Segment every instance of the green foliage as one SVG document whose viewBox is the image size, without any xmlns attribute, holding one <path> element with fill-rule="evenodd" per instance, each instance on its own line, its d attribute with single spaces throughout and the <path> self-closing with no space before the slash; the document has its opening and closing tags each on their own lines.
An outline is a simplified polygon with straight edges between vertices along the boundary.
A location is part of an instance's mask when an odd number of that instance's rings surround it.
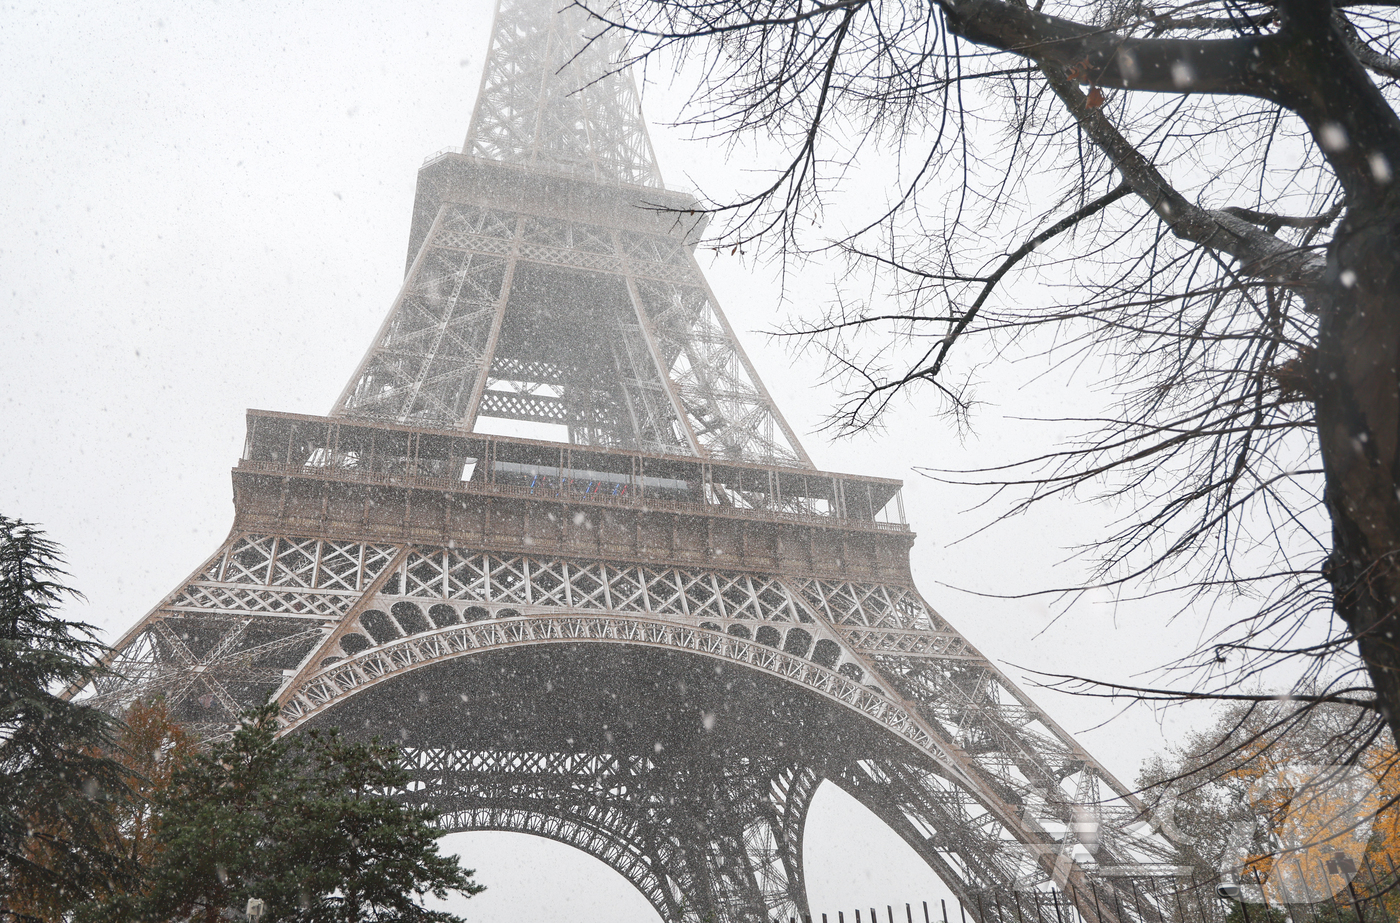
<svg viewBox="0 0 1400 923">
<path fill-rule="evenodd" d="M 57 547 L 30 524 L 0 516 L 0 919 L 54 920 L 81 901 L 127 887 L 134 879 L 135 863 L 113 850 L 113 806 L 130 797 L 120 766 L 100 751 L 113 739 L 114 721 L 96 709 L 67 701 L 59 693 L 66 686 L 83 684 L 94 676 L 96 657 L 104 650 L 90 625 L 64 619 L 56 612 L 64 597 L 77 595 L 62 583 L 61 558 Z"/>
<path fill-rule="evenodd" d="M 230 739 L 199 755 L 159 703 L 140 703 L 128 712 L 125 727 L 97 709 L 65 700 L 61 690 L 91 682 L 103 649 L 91 625 L 63 619 L 56 610 L 68 595 L 57 547 L 28 524 L 0 516 L 0 923 L 220 920 L 254 895 L 267 901 L 269 923 L 458 923 L 454 915 L 421 907 L 422 897 L 482 891 L 452 858 L 438 856 L 432 810 L 405 805 L 386 795 L 409 779 L 392 747 L 348 743 L 333 732 L 276 740 L 276 707 L 252 713 Z"/>
<path fill-rule="evenodd" d="M 248 714 L 233 736 L 175 772 L 172 786 L 160 803 L 159 845 L 144 895 L 108 904 L 97 916 L 110 920 L 219 920 L 227 909 L 241 910 L 250 896 L 266 900 L 268 923 L 458 923 L 454 914 L 424 909 L 419 902 L 425 894 L 443 898 L 454 891 L 470 895 L 483 890 L 453 858 L 438 856 L 432 809 L 409 807 L 386 794 L 409 780 L 394 747 L 346 742 L 335 732 L 309 732 L 277 740 L 275 705 Z"/>
</svg>

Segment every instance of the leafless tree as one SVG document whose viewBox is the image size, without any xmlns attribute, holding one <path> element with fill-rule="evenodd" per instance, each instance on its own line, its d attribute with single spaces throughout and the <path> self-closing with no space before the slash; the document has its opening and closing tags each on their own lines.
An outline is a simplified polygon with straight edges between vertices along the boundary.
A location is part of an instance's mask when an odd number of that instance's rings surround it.
<svg viewBox="0 0 1400 923">
<path fill-rule="evenodd" d="M 1247 855 L 1272 858 L 1283 851 L 1276 834 L 1287 825 L 1289 811 L 1309 807 L 1276 796 L 1276 788 L 1291 781 L 1315 790 L 1317 799 L 1326 799 L 1331 778 L 1323 768 L 1355 762 L 1375 789 L 1366 800 L 1377 803 L 1393 800 L 1400 788 L 1396 753 L 1383 727 L 1366 721 L 1356 707 L 1327 702 L 1304 711 L 1277 697 L 1269 701 L 1220 703 L 1208 728 L 1186 735 L 1166 752 L 1146 760 L 1137 779 L 1139 787 L 1149 793 L 1154 809 L 1170 832 L 1181 863 L 1192 867 L 1204 878 L 1236 864 Z M 1390 816 L 1376 833 L 1376 851 L 1382 855 L 1381 868 L 1396 847 L 1397 818 Z M 1370 828 L 1353 838 L 1366 842 Z M 1318 770 L 1316 779 L 1298 771 Z M 1340 809 L 1350 807 L 1335 795 Z M 1298 792 L 1303 798 L 1315 792 Z"/>
<path fill-rule="evenodd" d="M 710 204 L 724 218 L 722 246 L 768 246 L 788 255 L 833 249 L 870 272 L 872 297 L 842 297 L 823 315 L 801 317 L 785 332 L 822 351 L 846 390 L 832 424 L 847 432 L 876 423 L 897 395 L 911 394 L 957 416 L 968 411 L 967 369 L 989 353 L 973 342 L 1048 331 L 1060 350 L 1101 358 L 1116 397 L 1112 413 L 1082 422 L 1082 438 L 1059 451 L 982 473 L 988 483 L 1021 485 L 1023 503 L 1090 489 L 1131 500 L 1131 511 L 1098 550 L 1100 581 L 1167 581 L 1196 593 L 1243 593 L 1257 604 L 1199 656 L 1198 668 L 1233 654 L 1232 684 L 1279 669 L 1318 685 L 1317 698 L 1361 702 L 1394 732 L 1400 728 L 1400 652 L 1395 639 L 1400 576 L 1400 120 L 1397 116 L 1397 2 L 1192 0 L 1013 3 L 985 0 L 633 0 L 625 9 L 589 7 L 608 27 L 626 29 L 636 62 L 678 52 L 702 75 L 687 121 L 714 136 L 779 142 L 784 153 L 761 188 Z M 814 240 L 812 229 L 830 195 L 873 168 L 889 171 L 888 206 L 836 240 Z M 1015 277 L 1033 270 L 1069 286 L 1028 299 Z"/>
<path fill-rule="evenodd" d="M 1400 819 L 1391 808 L 1400 796 L 1400 761 L 1383 725 L 1367 722 L 1356 707 L 1326 701 L 1305 709 L 1278 698 L 1265 702 L 1235 702 L 1218 705 L 1213 724 L 1146 762 L 1138 778 L 1162 827 L 1173 840 L 1178 863 L 1191 868 L 1196 881 L 1236 885 L 1242 898 L 1253 903 L 1292 904 L 1295 920 L 1392 919 L 1400 912 L 1400 881 L 1394 862 L 1400 850 Z M 1257 907 L 1253 919 L 1271 918 Z"/>
</svg>

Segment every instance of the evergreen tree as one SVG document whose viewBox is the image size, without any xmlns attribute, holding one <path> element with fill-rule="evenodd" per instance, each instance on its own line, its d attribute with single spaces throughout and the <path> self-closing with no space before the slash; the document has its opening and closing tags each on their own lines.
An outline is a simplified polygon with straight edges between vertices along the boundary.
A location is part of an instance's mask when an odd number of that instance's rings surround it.
<svg viewBox="0 0 1400 923">
<path fill-rule="evenodd" d="M 60 581 L 65 576 L 57 547 L 30 524 L 0 516 L 0 921 L 52 921 L 81 901 L 130 886 L 135 864 L 113 850 L 113 805 L 129 795 L 120 766 L 100 752 L 113 739 L 114 721 L 96 709 L 66 700 L 59 692 L 68 685 L 85 683 L 94 676 L 96 659 L 103 649 L 91 625 L 62 618 L 57 611 L 62 600 L 77 594 Z"/>
<path fill-rule="evenodd" d="M 451 857 L 438 856 L 432 810 L 405 805 L 387 794 L 409 779 L 393 747 L 346 742 L 336 733 L 308 732 L 279 740 L 276 736 L 276 705 L 249 714 L 231 737 L 176 771 L 170 792 L 161 800 L 156 852 L 145 895 L 111 905 L 106 919 L 216 921 L 254 896 L 267 902 L 267 923 L 458 923 L 454 914 L 422 908 L 420 901 L 427 893 L 442 899 L 453 891 L 471 895 L 484 889 Z"/>
</svg>

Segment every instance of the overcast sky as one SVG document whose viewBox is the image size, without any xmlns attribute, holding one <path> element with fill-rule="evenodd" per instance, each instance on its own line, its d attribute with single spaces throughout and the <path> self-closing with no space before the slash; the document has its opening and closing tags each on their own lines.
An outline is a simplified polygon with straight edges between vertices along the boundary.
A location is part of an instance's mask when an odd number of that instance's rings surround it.
<svg viewBox="0 0 1400 923">
<path fill-rule="evenodd" d="M 325 414 L 371 340 L 401 283 L 416 170 L 427 155 L 463 144 L 491 23 L 489 1 L 370 3 L 0 3 L 0 370 L 0 513 L 42 524 L 67 550 L 72 583 L 87 596 L 71 610 L 115 639 L 188 575 L 225 538 L 231 521 L 230 469 L 241 451 L 246 408 Z M 1065 549 L 1100 530 L 1107 510 L 1094 506 L 1048 508 L 955 543 L 988 521 L 975 496 L 920 478 L 913 466 L 964 467 L 1021 455 L 1049 434 L 1018 418 L 1054 414 L 1076 395 L 1034 362 L 990 378 L 966 439 L 915 402 L 901 408 L 882 432 L 837 444 L 817 430 L 835 398 L 810 362 L 795 359 L 759 332 L 818 301 L 835 267 L 812 266 L 784 296 L 775 267 L 708 253 L 701 263 L 758 369 L 819 467 L 906 479 L 916 579 L 930 603 L 1016 679 L 1029 669 L 1127 680 L 1193 645 L 1203 630 L 1193 622 L 1169 625 L 1170 607 L 1117 608 L 1105 594 L 1090 594 L 1055 619 L 1046 600 L 987 598 L 1077 582 L 1082 570 Z M 557 844 L 504 834 L 473 834 L 450 839 L 491 889 L 464 909 L 470 919 L 544 918 L 623 923 L 656 919 L 645 901 L 605 866 Z M 815 912 L 915 901 L 936 893 L 936 884 L 897 840 L 838 792 L 823 790 L 808 827 L 807 876 Z M 1032 690 L 1032 695 L 1126 783 L 1163 739 L 1158 719 L 1143 709 L 1107 723 L 1117 706 Z M 738 170 L 718 149 L 657 125 L 675 115 L 675 87 L 648 86 L 644 103 L 667 182 L 687 188 L 732 185 Z"/>
</svg>

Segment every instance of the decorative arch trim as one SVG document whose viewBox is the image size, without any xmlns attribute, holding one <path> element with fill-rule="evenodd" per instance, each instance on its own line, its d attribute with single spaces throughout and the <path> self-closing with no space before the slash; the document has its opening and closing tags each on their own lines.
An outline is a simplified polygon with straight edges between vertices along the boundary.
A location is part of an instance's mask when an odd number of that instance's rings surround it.
<svg viewBox="0 0 1400 923">
<path fill-rule="evenodd" d="M 675 923 L 694 923 L 683 912 L 677 916 L 680 902 L 665 880 L 650 867 L 646 857 L 631 844 L 610 834 L 608 830 L 579 819 L 516 806 L 483 807 L 449 810 L 440 815 L 437 825 L 444 833 L 490 831 L 520 833 L 554 841 L 577 849 L 597 859 L 617 872 L 649 902 L 663 919 Z"/>
<path fill-rule="evenodd" d="M 290 732 L 358 693 L 421 668 L 477 654 L 543 644 L 596 643 L 634 645 L 687 652 L 750 668 L 793 684 L 857 712 L 913 746 L 959 777 L 963 775 L 940 745 L 904 707 L 851 678 L 803 658 L 766 645 L 716 631 L 649 618 L 571 613 L 525 616 L 456 625 L 395 640 L 325 666 L 280 696 L 282 733 Z"/>
</svg>

